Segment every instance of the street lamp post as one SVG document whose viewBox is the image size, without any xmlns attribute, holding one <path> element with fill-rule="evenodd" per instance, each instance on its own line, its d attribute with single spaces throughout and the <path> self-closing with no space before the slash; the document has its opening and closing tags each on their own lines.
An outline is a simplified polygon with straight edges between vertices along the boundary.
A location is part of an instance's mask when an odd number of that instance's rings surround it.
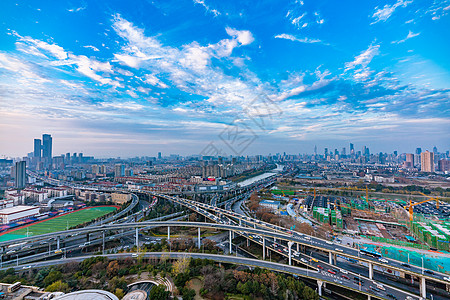
<svg viewBox="0 0 450 300">
<path fill-rule="evenodd" d="M 424 274 L 424 262 L 423 257 L 421 257 L 422 265 L 422 274 Z"/>
</svg>

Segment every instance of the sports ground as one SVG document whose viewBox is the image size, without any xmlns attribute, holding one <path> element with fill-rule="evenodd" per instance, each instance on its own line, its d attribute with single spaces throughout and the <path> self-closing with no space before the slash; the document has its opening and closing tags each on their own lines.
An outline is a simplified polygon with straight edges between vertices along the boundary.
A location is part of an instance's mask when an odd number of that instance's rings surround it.
<svg viewBox="0 0 450 300">
<path fill-rule="evenodd" d="M 0 241 L 7 241 L 25 237 L 38 235 L 48 233 L 66 230 L 68 228 L 79 225 L 105 215 L 118 209 L 118 206 L 98 206 L 96 207 L 89 207 L 51 218 L 35 223 L 15 229 L 0 234 Z"/>
</svg>

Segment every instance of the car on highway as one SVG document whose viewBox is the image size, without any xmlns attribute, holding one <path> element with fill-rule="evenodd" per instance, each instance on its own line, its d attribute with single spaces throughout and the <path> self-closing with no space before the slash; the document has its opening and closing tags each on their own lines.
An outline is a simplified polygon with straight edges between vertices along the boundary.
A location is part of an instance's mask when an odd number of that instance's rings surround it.
<svg viewBox="0 0 450 300">
<path fill-rule="evenodd" d="M 406 263 L 402 263 L 401 265 L 408 268 L 412 268 L 410 267 L 412 266 Z"/>
<path fill-rule="evenodd" d="M 30 269 L 31 267 L 31 265 L 27 265 L 29 266 L 24 266 L 22 269 L 26 270 L 24 269 Z"/>
<path fill-rule="evenodd" d="M 444 277 L 443 279 L 450 282 L 450 277 Z"/>
<path fill-rule="evenodd" d="M 344 274 L 348 274 L 348 271 L 344 269 L 340 269 L 340 273 L 341 272 Z"/>
<path fill-rule="evenodd" d="M 386 296 L 389 298 L 396 300 L 398 298 L 396 296 L 390 293 L 389 292 Z"/>
<path fill-rule="evenodd" d="M 383 258 L 382 258 L 377 259 L 381 262 L 386 263 L 388 263 L 388 260 L 387 260 Z"/>
<path fill-rule="evenodd" d="M 427 269 L 423 271 L 425 272 L 423 273 L 431 274 L 429 275 L 433 275 L 436 274 L 432 271 Z"/>
<path fill-rule="evenodd" d="M 329 269 L 327 271 L 332 274 L 334 275 L 337 273 L 333 270 Z"/>
<path fill-rule="evenodd" d="M 341 275 L 342 278 L 349 280 L 350 278 L 349 277 L 345 275 Z"/>
<path fill-rule="evenodd" d="M 327 244 L 332 245 L 333 245 L 333 243 L 329 241 L 326 241 Z"/>
<path fill-rule="evenodd" d="M 132 253 L 132 255 L 130 256 L 134 257 L 138 257 L 138 254 L 136 253 Z"/>
<path fill-rule="evenodd" d="M 311 258 L 311 261 L 316 262 L 318 262 L 318 260 L 314 258 Z"/>
<path fill-rule="evenodd" d="M 309 262 L 305 259 L 304 258 L 300 258 L 300 261 L 304 263 L 305 263 Z"/>
<path fill-rule="evenodd" d="M 324 268 L 320 265 L 317 265 L 317 268 L 322 269 Z"/>
<path fill-rule="evenodd" d="M 343 252 L 343 249 L 335 248 L 334 250 L 336 251 Z"/>
</svg>

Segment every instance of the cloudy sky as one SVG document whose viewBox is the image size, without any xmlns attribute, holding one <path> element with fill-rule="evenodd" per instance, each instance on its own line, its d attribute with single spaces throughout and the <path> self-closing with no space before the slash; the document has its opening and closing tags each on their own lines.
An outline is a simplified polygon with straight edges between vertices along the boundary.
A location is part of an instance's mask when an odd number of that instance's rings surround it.
<svg viewBox="0 0 450 300">
<path fill-rule="evenodd" d="M 450 0 L 324 1 L 317 0 L 261 1 L 180 0 L 168 1 L 19 1 L 1 0 L 0 8 L 0 156 L 21 156 L 32 150 L 33 140 L 45 133 L 53 134 L 55 155 L 71 151 L 104 157 L 167 154 L 264 154 L 280 152 L 297 153 L 312 153 L 314 144 L 322 154 L 324 147 L 340 149 L 352 142 L 357 150 L 366 145 L 374 152 L 412 152 L 416 148 L 446 150 L 450 147 L 450 32 Z"/>
</svg>

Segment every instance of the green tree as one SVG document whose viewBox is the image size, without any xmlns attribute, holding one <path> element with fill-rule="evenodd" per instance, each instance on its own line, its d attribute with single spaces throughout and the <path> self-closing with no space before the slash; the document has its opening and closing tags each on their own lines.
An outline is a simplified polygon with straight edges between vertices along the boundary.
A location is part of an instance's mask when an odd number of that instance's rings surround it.
<svg viewBox="0 0 450 300">
<path fill-rule="evenodd" d="M 124 296 L 124 291 L 122 289 L 118 288 L 116 288 L 114 294 L 120 299 L 122 299 Z"/>
<path fill-rule="evenodd" d="M 57 281 L 62 279 L 62 273 L 59 271 L 52 271 L 44 278 L 43 282 L 45 286 L 48 286 L 53 283 Z"/>
<path fill-rule="evenodd" d="M 63 283 L 61 280 L 57 280 L 59 281 L 56 281 L 46 287 L 46 291 L 51 292 L 62 292 L 66 293 L 70 291 L 69 285 L 67 283 Z"/>
<path fill-rule="evenodd" d="M 166 291 L 165 290 L 164 286 L 160 285 L 159 285 L 152 287 L 148 296 L 149 296 L 149 299 L 156 300 L 165 300 L 169 298 L 170 292 Z"/>
</svg>

